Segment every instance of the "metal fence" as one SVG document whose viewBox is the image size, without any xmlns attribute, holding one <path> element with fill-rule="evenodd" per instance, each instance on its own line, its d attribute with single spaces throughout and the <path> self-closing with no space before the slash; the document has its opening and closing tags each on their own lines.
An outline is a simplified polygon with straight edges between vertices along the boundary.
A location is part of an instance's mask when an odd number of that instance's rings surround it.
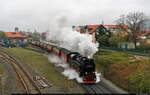
<svg viewBox="0 0 150 95">
<path fill-rule="evenodd" d="M 100 46 L 102 47 L 98 47 L 102 49 L 107 49 L 117 51 L 130 52 L 132 52 L 135 53 L 133 52 L 137 53 L 141 53 L 148 54 L 150 51 L 146 50 L 134 49 L 130 49 L 122 48 L 118 48 L 108 47 Z"/>
</svg>

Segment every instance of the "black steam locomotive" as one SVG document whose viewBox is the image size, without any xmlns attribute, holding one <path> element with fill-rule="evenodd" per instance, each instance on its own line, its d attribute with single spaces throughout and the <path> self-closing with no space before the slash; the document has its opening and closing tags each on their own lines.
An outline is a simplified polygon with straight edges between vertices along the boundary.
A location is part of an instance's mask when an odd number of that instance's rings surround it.
<svg viewBox="0 0 150 95">
<path fill-rule="evenodd" d="M 53 45 L 48 44 L 41 42 L 35 41 L 37 42 L 32 42 L 32 45 L 40 47 L 48 52 L 50 52 L 58 56 L 64 61 L 72 68 L 76 70 L 75 71 L 79 73 L 79 76 L 83 78 L 83 82 L 86 83 L 94 83 L 96 82 L 95 67 L 95 63 L 93 59 L 89 59 L 89 58 L 83 56 L 76 52 L 72 52 L 64 48 L 63 48 Z"/>
</svg>

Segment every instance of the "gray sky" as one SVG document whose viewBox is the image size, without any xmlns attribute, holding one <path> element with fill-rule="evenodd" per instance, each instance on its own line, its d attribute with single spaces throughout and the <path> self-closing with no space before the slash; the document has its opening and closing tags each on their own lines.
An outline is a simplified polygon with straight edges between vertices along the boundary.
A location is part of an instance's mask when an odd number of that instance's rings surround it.
<svg viewBox="0 0 150 95">
<path fill-rule="evenodd" d="M 68 21 L 66 25 L 71 27 L 73 25 L 77 25 L 96 24 L 100 24 L 103 20 L 105 25 L 106 24 L 113 24 L 113 21 L 117 19 L 121 14 L 128 14 L 126 13 L 131 12 L 138 11 L 143 12 L 148 16 L 150 16 L 150 7 L 149 9 L 150 0 L 0 0 L 0 30 L 9 31 L 13 31 L 15 26 L 18 26 L 20 30 L 25 30 L 30 29 L 31 32 L 35 29 L 40 32 L 42 32 L 46 31 L 49 27 L 51 21 L 58 15 L 64 14 L 67 15 Z"/>
</svg>

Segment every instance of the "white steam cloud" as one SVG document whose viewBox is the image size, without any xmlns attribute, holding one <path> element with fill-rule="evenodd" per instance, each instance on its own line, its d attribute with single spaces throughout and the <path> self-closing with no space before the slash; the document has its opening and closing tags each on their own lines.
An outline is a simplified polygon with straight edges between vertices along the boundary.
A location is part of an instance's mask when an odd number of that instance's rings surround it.
<svg viewBox="0 0 150 95">
<path fill-rule="evenodd" d="M 78 81 L 76 82 L 83 83 L 83 80 L 80 76 L 79 78 L 79 74 L 74 70 L 70 68 L 68 68 L 63 71 L 65 72 L 62 72 L 63 75 L 67 77 L 68 77 L 69 80 L 76 79 Z"/>
<path fill-rule="evenodd" d="M 100 78 L 101 74 L 97 72 L 95 72 L 96 76 L 96 83 L 100 82 Z"/>
<path fill-rule="evenodd" d="M 73 80 L 74 79 L 78 81 L 76 82 L 83 83 L 83 80 L 80 76 L 79 78 L 79 74 L 74 70 L 70 68 L 68 64 L 63 62 L 60 58 L 54 55 L 51 55 L 48 57 L 51 62 L 55 63 L 55 65 L 59 67 L 59 66 L 63 68 L 65 70 L 61 73 L 65 76 L 68 77 L 69 80 Z"/>
<path fill-rule="evenodd" d="M 84 56 L 89 57 L 91 58 L 96 52 L 97 50 L 98 52 L 97 46 L 98 48 L 98 44 L 94 43 L 92 43 L 92 36 L 88 34 L 82 34 L 76 31 L 72 31 L 74 30 L 70 27 L 71 28 L 65 27 L 65 26 L 67 22 L 67 16 L 64 14 L 62 14 L 60 15 L 53 20 L 55 21 L 52 21 L 52 25 L 50 29 L 49 34 L 47 38 L 47 40 L 49 40 L 55 42 L 56 42 L 57 45 L 61 47 L 65 48 L 74 52 L 78 52 Z"/>
</svg>

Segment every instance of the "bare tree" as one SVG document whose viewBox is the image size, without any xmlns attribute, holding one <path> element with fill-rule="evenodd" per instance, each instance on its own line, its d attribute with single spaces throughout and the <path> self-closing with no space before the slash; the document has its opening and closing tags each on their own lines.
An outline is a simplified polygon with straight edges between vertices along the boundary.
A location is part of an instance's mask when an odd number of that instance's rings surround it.
<svg viewBox="0 0 150 95">
<path fill-rule="evenodd" d="M 120 15 L 120 18 L 116 20 L 116 23 L 119 25 L 125 24 L 125 15 L 123 14 L 124 15 Z"/>
<path fill-rule="evenodd" d="M 116 20 L 116 23 L 122 27 L 120 28 L 124 28 L 123 25 L 128 25 L 129 29 L 130 27 L 131 32 L 128 32 L 131 37 L 132 35 L 132 40 L 135 46 L 136 49 L 137 43 L 136 45 L 137 41 L 137 37 L 142 28 L 143 26 L 144 28 L 144 23 L 146 20 L 146 18 L 143 12 L 132 12 L 134 13 L 129 13 L 126 15 L 121 15 L 119 19 Z"/>
</svg>

